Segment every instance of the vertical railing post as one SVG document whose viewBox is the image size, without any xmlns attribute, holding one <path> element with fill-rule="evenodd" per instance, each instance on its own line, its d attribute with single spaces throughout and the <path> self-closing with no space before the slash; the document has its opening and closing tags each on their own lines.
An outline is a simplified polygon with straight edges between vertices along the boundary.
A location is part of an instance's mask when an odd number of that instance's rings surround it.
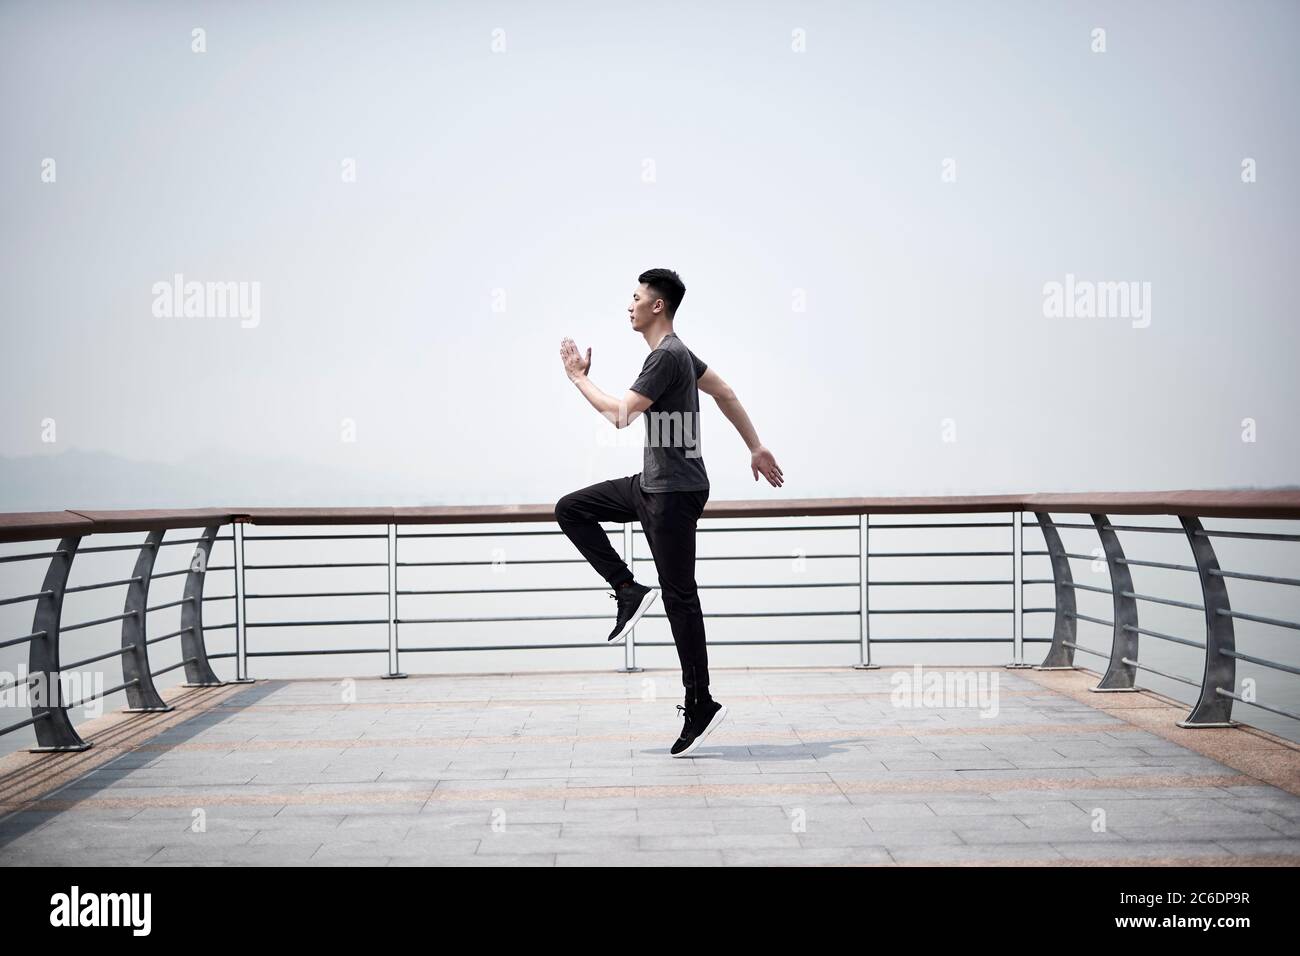
<svg viewBox="0 0 1300 956">
<path fill-rule="evenodd" d="M 1033 666 L 1024 660 L 1024 623 L 1023 570 L 1023 514 L 1019 508 L 1012 512 L 1012 544 L 1013 652 L 1013 660 L 1005 667 L 1012 668 L 1026 668 Z"/>
<path fill-rule="evenodd" d="M 396 524 L 390 522 L 387 526 L 388 610 L 388 673 L 383 675 L 383 679 L 395 679 L 408 677 L 400 669 L 400 655 L 396 577 L 398 536 Z"/>
<path fill-rule="evenodd" d="M 208 658 L 203 622 L 203 601 L 206 573 L 209 564 L 212 545 L 220 526 L 213 525 L 205 528 L 195 548 L 184 588 L 184 600 L 181 611 L 181 646 L 187 687 L 220 686 L 224 683 L 213 672 Z"/>
<path fill-rule="evenodd" d="M 233 526 L 233 549 L 235 569 L 236 608 L 236 638 L 235 657 L 236 673 L 233 683 L 254 683 L 253 679 L 247 675 L 246 589 L 244 536 L 244 519 L 236 517 Z"/>
<path fill-rule="evenodd" d="M 1221 574 L 1212 543 L 1196 516 L 1181 516 L 1180 520 L 1195 559 L 1202 592 L 1206 626 L 1204 673 L 1199 697 L 1187 719 L 1177 722 L 1177 726 L 1187 728 L 1233 727 L 1239 725 L 1231 717 L 1233 698 L 1226 693 L 1219 693 L 1220 688 L 1232 693 L 1235 687 L 1235 634 L 1226 580 Z"/>
<path fill-rule="evenodd" d="M 854 669 L 878 669 L 880 665 L 873 664 L 870 657 L 869 592 L 869 514 L 863 513 L 858 516 L 858 532 L 859 622 L 859 662 L 854 665 Z"/>
<path fill-rule="evenodd" d="M 1038 669 L 1072 669 L 1077 636 L 1076 601 L 1069 559 L 1064 552 L 1058 532 L 1048 512 L 1034 512 L 1050 558 L 1053 574 L 1055 602 L 1054 628 L 1052 642 L 1046 657 Z"/>
<path fill-rule="evenodd" d="M 59 646 L 62 604 L 72 564 L 81 540 L 80 536 L 64 537 L 51 558 L 36 606 L 32 629 L 34 636 L 29 645 L 29 682 L 33 675 L 38 682 L 38 692 L 31 707 L 38 746 L 27 748 L 30 752 L 79 751 L 88 749 L 93 743 L 84 740 L 76 733 L 63 702 Z"/>
<path fill-rule="evenodd" d="M 121 636 L 121 665 L 127 701 L 126 712 L 165 712 L 174 709 L 162 699 L 153 683 L 148 653 L 147 628 L 148 595 L 155 562 L 166 530 L 159 529 L 148 532 L 140 548 L 125 599 Z"/>
<path fill-rule="evenodd" d="M 1139 651 L 1138 610 L 1130 570 L 1117 534 L 1110 525 L 1108 515 L 1092 513 L 1091 518 L 1096 527 L 1107 561 L 1113 609 L 1112 616 L 1113 625 L 1111 654 L 1108 668 L 1098 685 L 1089 689 L 1098 692 L 1135 691 L 1136 665 Z"/>
<path fill-rule="evenodd" d="M 624 560 L 630 570 L 635 574 L 634 564 L 635 542 L 633 523 L 628 521 L 623 527 L 623 554 Z M 634 626 L 627 634 L 625 644 L 625 663 L 620 672 L 633 673 L 644 670 L 636 665 L 636 656 L 635 643 L 636 627 Z"/>
</svg>

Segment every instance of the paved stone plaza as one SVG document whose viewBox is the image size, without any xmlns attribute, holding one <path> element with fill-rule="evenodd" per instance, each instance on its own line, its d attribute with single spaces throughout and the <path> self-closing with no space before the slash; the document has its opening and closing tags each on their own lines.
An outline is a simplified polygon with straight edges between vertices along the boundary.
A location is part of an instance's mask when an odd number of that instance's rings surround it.
<svg viewBox="0 0 1300 956">
<path fill-rule="evenodd" d="M 380 679 L 275 681 L 168 692 L 174 711 L 158 715 L 112 714 L 76 725 L 95 746 L 79 754 L 12 754 L 0 761 L 0 863 L 4 865 L 685 865 L 1142 864 L 1243 865 L 1300 861 L 1300 748 L 1254 729 L 1182 730 L 1174 725 L 1188 710 L 1149 694 L 1090 694 L 1095 674 L 977 668 L 998 686 L 996 716 L 953 701 L 904 708 L 891 699 L 893 668 L 716 669 L 713 693 L 731 709 L 724 724 L 691 759 L 667 755 L 679 729 L 680 676 L 674 671 L 530 673 Z"/>
</svg>

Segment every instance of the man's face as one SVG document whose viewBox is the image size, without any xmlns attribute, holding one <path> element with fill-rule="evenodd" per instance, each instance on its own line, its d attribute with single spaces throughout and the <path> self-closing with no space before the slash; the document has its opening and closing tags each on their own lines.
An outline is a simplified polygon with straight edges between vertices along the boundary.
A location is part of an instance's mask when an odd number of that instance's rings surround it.
<svg viewBox="0 0 1300 956">
<path fill-rule="evenodd" d="M 644 284 L 640 284 L 634 291 L 628 310 L 632 330 L 640 331 L 648 327 L 655 319 L 657 315 L 663 315 L 665 307 L 663 300 Z M 659 312 L 655 312 L 655 304 L 659 303 Z"/>
</svg>

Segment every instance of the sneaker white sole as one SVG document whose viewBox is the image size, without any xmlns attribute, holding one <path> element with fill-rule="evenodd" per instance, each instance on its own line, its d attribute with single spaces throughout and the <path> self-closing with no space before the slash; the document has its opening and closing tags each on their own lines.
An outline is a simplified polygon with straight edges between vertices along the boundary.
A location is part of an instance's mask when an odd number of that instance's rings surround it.
<svg viewBox="0 0 1300 956">
<path fill-rule="evenodd" d="M 687 748 L 680 753 L 671 755 L 675 757 L 684 757 L 689 755 L 695 751 L 709 734 L 722 722 L 728 711 L 727 706 L 723 704 L 713 718 L 708 726 L 703 730 Z"/>
<path fill-rule="evenodd" d="M 625 643 L 627 634 L 646 612 L 658 597 L 658 591 L 652 588 L 642 599 L 640 604 L 623 628 L 617 635 L 607 641 L 608 645 L 620 645 Z"/>
</svg>

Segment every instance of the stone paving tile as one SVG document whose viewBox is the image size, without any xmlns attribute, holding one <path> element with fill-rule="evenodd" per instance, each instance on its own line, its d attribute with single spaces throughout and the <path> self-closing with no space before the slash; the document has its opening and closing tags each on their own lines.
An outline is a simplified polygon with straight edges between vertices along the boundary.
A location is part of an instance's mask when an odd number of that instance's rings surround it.
<svg viewBox="0 0 1300 956">
<path fill-rule="evenodd" d="M 1132 842 L 1195 841 L 1212 841 L 1235 838 L 1257 838 L 1282 839 L 1285 835 L 1263 823 L 1210 823 L 1188 824 L 1171 822 L 1158 825 L 1144 824 L 1126 826 L 1109 822 L 1108 832 L 1119 835 Z"/>
<path fill-rule="evenodd" d="M 313 829 L 318 830 L 326 829 L 330 830 L 339 829 L 348 817 L 337 814 L 295 814 L 291 809 L 280 813 L 257 816 L 240 815 L 230 816 L 215 812 L 207 813 L 206 824 L 209 832 L 218 829 L 256 832 L 266 830 L 284 831 Z"/>
<path fill-rule="evenodd" d="M 295 865 L 310 867 L 384 867 L 390 865 L 391 857 L 373 856 L 343 857 L 336 857 L 320 858 L 314 857 Z"/>
<path fill-rule="evenodd" d="M 1057 824 L 1032 828 L 1023 826 L 1019 829 L 1008 828 L 972 829 L 968 827 L 958 827 L 954 831 L 963 843 L 974 845 L 1005 844 L 1049 844 L 1061 842 L 1076 842 L 1080 840 L 1082 827 Z M 1100 842 L 1128 842 L 1123 836 L 1112 831 L 1097 833 L 1086 832 L 1089 838 Z"/>
<path fill-rule="evenodd" d="M 138 865 L 144 866 L 163 867 L 223 867 L 229 865 L 221 861 L 215 860 L 204 861 L 188 860 L 176 860 L 156 861 L 147 860 Z M 308 865 L 305 861 L 296 865 Z"/>
<path fill-rule="evenodd" d="M 1261 813 L 1252 814 L 1259 822 L 1267 824 L 1285 836 L 1293 838 L 1300 838 L 1300 820 L 1270 811 L 1265 811 Z"/>
<path fill-rule="evenodd" d="M 1054 789 L 1022 789 L 1016 788 L 998 791 L 989 791 L 987 795 L 991 800 L 1005 802 L 1078 802 L 1094 806 L 1110 798 L 1129 798 L 1135 796 L 1135 791 L 1118 788 L 1109 788 L 1085 786 Z"/>
<path fill-rule="evenodd" d="M 657 866 L 666 867 L 689 866 L 722 866 L 724 861 L 721 850 L 672 851 L 652 850 L 635 850 L 630 852 L 572 853 L 560 852 L 556 854 L 555 866 Z"/>
<path fill-rule="evenodd" d="M 869 832 L 863 834 L 849 833 L 846 838 L 837 840 L 838 834 L 800 834 L 803 845 L 823 847 L 839 845 L 879 847 L 891 851 L 897 848 L 919 846 L 931 847 L 942 846 L 962 846 L 967 844 L 954 831 L 934 830 L 908 830 L 885 833 Z"/>
<path fill-rule="evenodd" d="M 485 840 L 478 838 L 430 838 L 397 842 L 389 841 L 379 841 L 339 840 L 317 844 L 306 858 L 315 861 L 344 858 L 348 859 L 380 857 L 395 859 L 436 855 L 450 857 L 471 857 Z M 275 848 L 298 851 L 302 848 L 297 845 L 286 846 L 279 845 Z"/>
<path fill-rule="evenodd" d="M 858 802 L 848 814 L 860 819 L 875 818 L 883 819 L 890 818 L 917 819 L 932 818 L 937 815 L 927 802 L 910 799 L 906 795 L 891 799 Z"/>
<path fill-rule="evenodd" d="M 921 846 L 889 847 L 889 854 L 899 864 L 932 864 L 974 863 L 1005 865 L 1013 862 L 1034 861 L 1042 863 L 1058 862 L 1066 859 L 1053 845 L 1007 847 L 997 846 Z"/>
<path fill-rule="evenodd" d="M 651 850 L 743 849 L 748 847 L 759 848 L 784 848 L 796 850 L 801 846 L 797 834 L 789 832 L 692 834 L 687 833 L 663 834 L 640 834 L 639 839 L 639 848 Z"/>
<path fill-rule="evenodd" d="M 1267 856 L 1300 861 L 1300 797 L 1017 673 L 997 670 L 1002 694 L 996 717 L 972 708 L 894 708 L 889 701 L 892 670 L 809 669 L 719 671 L 731 712 L 725 725 L 695 757 L 676 761 L 666 752 L 680 725 L 674 718 L 675 674 L 653 674 L 667 698 L 642 701 L 643 673 L 455 675 L 356 681 L 357 703 L 341 702 L 341 681 L 266 681 L 243 688 L 35 802 L 0 818 L 0 865 L 531 865 L 901 865 L 1191 859 L 1211 865 Z M 205 811 L 206 833 L 191 832 L 194 809 Z M 1242 732 L 1248 751 L 1275 745 Z M 1095 810 L 1105 811 L 1106 831 L 1092 832 Z"/>
<path fill-rule="evenodd" d="M 1224 848 L 1216 843 L 1183 841 L 1171 841 L 1147 843 L 1121 842 L 1090 842 L 1082 838 L 1075 842 L 1060 842 L 1051 845 L 1065 858 L 1072 860 L 1095 861 L 1122 859 L 1127 860 L 1204 858 L 1208 860 L 1218 860 L 1224 857 Z"/>
<path fill-rule="evenodd" d="M 802 847 L 796 851 L 779 848 L 733 849 L 723 849 L 722 854 L 724 864 L 732 866 L 883 866 L 894 865 L 894 859 L 885 847 L 863 846 L 847 846 L 843 847 Z"/>
<path fill-rule="evenodd" d="M 955 817 L 932 814 L 899 815 L 893 814 L 877 814 L 868 809 L 862 815 L 872 830 L 881 831 L 908 829 L 944 829 L 1021 830 L 1027 825 L 1014 814 L 990 814 Z"/>
<path fill-rule="evenodd" d="M 101 826 L 75 824 L 52 831 L 42 830 L 13 840 L 0 851 L 0 860 L 9 853 L 47 848 L 53 851 L 71 850 L 128 849 L 142 844 L 195 846 L 214 849 L 247 844 L 253 836 L 255 831 L 218 830 L 199 833 L 191 832 L 187 826 L 176 825 L 123 829 L 108 829 Z"/>
<path fill-rule="evenodd" d="M 1012 800 L 996 800 L 988 795 L 969 795 L 970 799 L 956 799 L 967 795 L 940 795 L 927 801 L 925 805 L 937 816 L 945 818 L 961 818 L 987 816 L 1026 815 L 1047 814 L 1058 812 L 1066 816 L 1086 813 L 1079 806 L 1070 801 Z"/>
<path fill-rule="evenodd" d="M 252 846 L 271 844 L 325 844 L 343 842 L 379 843 L 399 842 L 407 837 L 410 828 L 405 826 L 387 826 L 370 828 L 310 828 L 302 827 L 279 829 L 265 829 L 256 831 L 245 845 Z"/>
<path fill-rule="evenodd" d="M 137 847 L 95 848 L 77 848 L 43 847 L 36 850 L 10 850 L 6 848 L 0 852 L 0 866 L 70 866 L 110 867 L 144 865 L 162 848 L 161 844 L 145 844 Z"/>
<path fill-rule="evenodd" d="M 521 819 L 527 813 L 563 813 L 567 801 L 563 796 L 553 799 L 521 799 L 517 796 L 504 795 L 499 799 L 467 799 L 462 795 L 452 794 L 440 796 L 436 793 L 417 811 L 420 817 L 428 816 L 437 817 L 452 813 L 459 814 L 505 812 L 511 815 L 512 820 L 517 814 Z M 579 809 L 603 809 L 591 805 L 596 801 L 577 801 Z M 630 808 L 635 809 L 634 799 Z"/>
<path fill-rule="evenodd" d="M 296 803 L 285 807 L 279 812 L 296 816 L 371 816 L 380 817 L 391 814 L 406 814 L 414 816 L 419 814 L 427 801 L 421 795 L 409 800 L 392 800 L 386 799 L 381 802 L 360 803 L 357 799 L 347 800 L 333 800 L 321 803 Z"/>
<path fill-rule="evenodd" d="M 730 821 L 774 821 L 784 823 L 788 818 L 785 807 L 770 803 L 747 806 L 709 806 L 698 808 L 678 807 L 668 808 L 657 805 L 643 806 L 635 810 L 637 819 L 649 821 L 696 821 L 705 820 L 720 824 Z"/>
<path fill-rule="evenodd" d="M 613 835 L 586 832 L 570 833 L 563 832 L 557 837 L 513 832 L 508 829 L 501 833 L 494 833 L 480 840 L 477 851 L 480 855 L 491 854 L 559 853 L 597 855 L 607 852 L 632 852 L 637 850 L 639 837 L 628 833 Z"/>
<path fill-rule="evenodd" d="M 1267 854 L 1275 854 L 1300 858 L 1300 845 L 1295 840 L 1270 838 L 1253 839 L 1243 838 L 1218 838 L 1214 842 L 1235 856 L 1249 856 Z"/>
<path fill-rule="evenodd" d="M 318 844 L 287 845 L 234 846 L 214 848 L 191 844 L 187 845 L 168 844 L 160 847 L 155 855 L 149 858 L 150 862 L 171 862 L 193 860 L 218 860 L 228 865 L 267 865 L 272 866 L 295 865 L 309 858 L 318 849 Z"/>
<path fill-rule="evenodd" d="M 610 823 L 580 822 L 560 824 L 563 834 L 567 836 L 581 834 L 591 835 L 606 833 L 613 835 L 626 834 L 639 836 L 678 835 L 684 836 L 715 835 L 719 832 L 717 824 L 710 820 L 679 821 L 663 820 L 639 820 L 630 823 L 626 822 Z M 752 832 L 749 828 L 743 832 Z"/>
<path fill-rule="evenodd" d="M 490 867 L 509 866 L 552 867 L 556 865 L 556 854 L 488 855 L 483 856 L 473 855 L 465 856 L 436 854 L 406 857 L 394 857 L 389 860 L 387 866 L 447 866 Z"/>
<path fill-rule="evenodd" d="M 142 823 L 165 820 L 183 820 L 187 825 L 193 818 L 196 806 L 204 809 L 210 826 L 216 820 L 255 819 L 273 817 L 287 809 L 289 805 L 272 802 L 245 805 L 235 804 L 217 804 L 206 808 L 197 799 L 193 806 L 146 806 L 142 808 L 131 808 L 129 819 Z M 83 809 L 78 807 L 73 813 L 77 816 L 97 814 L 98 808 Z"/>
</svg>

